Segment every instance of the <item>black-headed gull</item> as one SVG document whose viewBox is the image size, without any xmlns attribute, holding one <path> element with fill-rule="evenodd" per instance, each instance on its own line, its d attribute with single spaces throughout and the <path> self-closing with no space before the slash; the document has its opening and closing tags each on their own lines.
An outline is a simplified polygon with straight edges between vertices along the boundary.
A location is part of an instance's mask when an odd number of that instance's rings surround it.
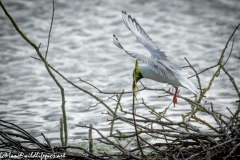
<svg viewBox="0 0 240 160">
<path fill-rule="evenodd" d="M 182 68 L 180 66 L 173 62 L 168 59 L 164 52 L 160 50 L 148 35 L 142 28 L 135 19 L 130 16 L 126 12 L 122 11 L 122 15 L 123 21 L 129 30 L 135 35 L 137 40 L 150 52 L 151 56 L 152 57 L 147 57 L 143 55 L 127 50 L 124 49 L 118 40 L 118 39 L 114 34 L 113 36 L 113 40 L 116 46 L 123 50 L 128 54 L 145 64 L 139 65 L 139 68 L 140 72 L 136 82 L 141 78 L 145 78 L 157 81 L 163 83 L 167 83 L 175 87 L 176 90 L 173 99 L 174 107 L 177 102 L 177 97 L 176 95 L 178 91 L 178 87 L 180 86 L 186 88 L 195 94 L 199 95 L 199 92 L 195 85 L 189 80 L 181 75 L 179 72 Z"/>
</svg>

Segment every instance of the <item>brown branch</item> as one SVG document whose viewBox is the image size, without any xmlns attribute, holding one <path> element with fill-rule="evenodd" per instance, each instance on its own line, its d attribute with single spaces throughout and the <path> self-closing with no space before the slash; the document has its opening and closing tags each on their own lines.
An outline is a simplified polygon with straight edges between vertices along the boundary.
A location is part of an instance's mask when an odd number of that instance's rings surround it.
<svg viewBox="0 0 240 160">
<path fill-rule="evenodd" d="M 14 20 L 13 19 L 7 11 L 1 1 L 1 0 L 0 1 L 0 5 L 9 19 L 12 23 L 15 28 L 22 37 L 24 39 L 34 48 L 36 49 L 38 47 L 34 44 L 36 43 L 33 43 L 29 38 L 28 40 L 28 36 L 27 38 L 23 33 L 18 27 Z"/>
</svg>

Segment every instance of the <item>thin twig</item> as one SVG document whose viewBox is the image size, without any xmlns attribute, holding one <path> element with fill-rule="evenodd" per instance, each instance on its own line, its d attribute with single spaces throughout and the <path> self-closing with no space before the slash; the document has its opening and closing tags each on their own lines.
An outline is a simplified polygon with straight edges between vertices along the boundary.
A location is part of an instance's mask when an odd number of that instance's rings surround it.
<svg viewBox="0 0 240 160">
<path fill-rule="evenodd" d="M 185 159 L 188 160 L 192 159 L 192 158 L 197 156 L 204 152 L 217 148 L 228 143 L 232 142 L 234 139 L 230 139 L 232 140 L 229 140 L 217 145 L 207 149 L 208 150 L 204 150 L 193 155 L 192 154 L 189 158 Z"/>
<path fill-rule="evenodd" d="M 54 10 L 55 12 L 54 4 L 54 0 L 53 1 L 53 9 L 51 23 L 49 32 L 48 39 L 47 48 L 45 56 L 45 59 L 47 59 L 47 56 L 50 42 L 50 38 L 52 26 L 54 18 Z"/>
<path fill-rule="evenodd" d="M 240 25 L 240 23 L 239 23 L 234 30 L 228 40 L 223 50 L 222 49 L 222 53 L 217 64 L 208 68 L 205 69 L 200 72 L 198 72 L 198 75 L 206 71 L 207 70 L 217 67 L 218 65 L 222 63 L 222 60 L 224 56 L 225 52 L 225 51 L 227 48 L 229 42 L 233 36 Z M 194 75 L 187 78 L 191 78 L 197 75 Z M 214 73 L 218 73 L 220 71 L 218 70 Z M 214 75 L 213 77 L 215 77 Z"/>
<path fill-rule="evenodd" d="M 48 140 L 42 132 L 41 134 L 44 138 L 51 150 L 53 154 L 55 153 L 49 140 L 49 138 Z"/>
<path fill-rule="evenodd" d="M 232 53 L 232 51 L 234 44 L 235 37 L 234 36 L 231 48 L 229 55 L 227 59 L 223 65 L 224 67 L 225 65 L 228 61 Z"/>
<path fill-rule="evenodd" d="M 121 94 L 121 92 L 106 92 L 101 90 L 92 84 L 84 80 L 79 77 L 79 80 L 91 86 L 96 89 L 99 93 L 106 94 Z M 134 92 L 132 91 L 127 91 L 122 94 L 131 94 Z M 140 88 L 137 92 L 143 91 L 144 89 L 143 87 L 141 90 Z"/>
<path fill-rule="evenodd" d="M 236 84 L 234 79 L 230 74 L 221 63 L 220 66 L 225 73 L 229 78 L 229 79 L 232 83 L 233 86 L 238 95 L 238 96 L 240 100 L 240 92 L 237 85 Z"/>
<path fill-rule="evenodd" d="M 78 86 L 69 80 L 64 76 L 57 70 L 54 68 L 49 64 L 48 63 L 49 68 L 50 68 L 54 71 L 61 77 L 70 84 L 76 88 L 80 90 L 89 95 L 95 99 L 104 106 L 109 110 L 107 111 L 110 111 L 115 117 L 116 115 L 113 111 L 108 105 L 103 102 L 103 100 L 102 100 L 90 92 Z M 31 58 L 33 58 L 41 61 L 41 60 L 34 57 Z"/>
<path fill-rule="evenodd" d="M 95 128 L 90 126 L 86 126 L 85 124 L 85 126 L 77 125 L 76 126 L 80 127 L 91 128 L 97 132 L 100 136 L 112 145 L 119 149 L 123 154 L 130 157 L 135 158 L 140 160 L 141 159 L 137 157 L 128 152 L 122 148 L 118 145 L 114 143 L 106 137 L 104 136 L 103 135 L 99 130 Z"/>
<path fill-rule="evenodd" d="M 139 136 L 136 123 L 135 116 L 135 94 L 134 89 L 133 87 L 133 91 L 132 102 L 133 100 L 132 105 L 132 113 L 134 125 L 136 137 L 138 146 L 142 156 L 143 158 L 144 154 L 145 153 L 143 153 L 139 138 Z M 133 80 L 133 85 L 135 83 Z"/>
<path fill-rule="evenodd" d="M 225 160 L 231 157 L 233 153 L 235 153 L 238 147 L 239 148 L 240 147 L 240 143 L 239 143 L 235 145 L 229 154 L 225 157 L 224 156 L 224 160 Z"/>
</svg>

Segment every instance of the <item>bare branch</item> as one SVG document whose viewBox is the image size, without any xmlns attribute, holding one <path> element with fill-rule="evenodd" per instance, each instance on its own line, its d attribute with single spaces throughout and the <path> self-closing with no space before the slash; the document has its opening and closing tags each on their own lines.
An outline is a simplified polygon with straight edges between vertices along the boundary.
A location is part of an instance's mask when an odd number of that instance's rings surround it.
<svg viewBox="0 0 240 160">
<path fill-rule="evenodd" d="M 54 4 L 54 0 L 53 1 L 53 9 L 51 23 L 49 32 L 48 39 L 47 48 L 45 56 L 45 59 L 47 59 L 47 56 L 50 42 L 50 38 L 52 26 L 54 17 L 54 10 L 55 12 Z"/>
<path fill-rule="evenodd" d="M 235 38 L 234 36 L 231 48 L 229 55 L 227 59 L 223 65 L 224 66 L 228 61 L 232 53 L 232 51 L 234 43 Z"/>
</svg>

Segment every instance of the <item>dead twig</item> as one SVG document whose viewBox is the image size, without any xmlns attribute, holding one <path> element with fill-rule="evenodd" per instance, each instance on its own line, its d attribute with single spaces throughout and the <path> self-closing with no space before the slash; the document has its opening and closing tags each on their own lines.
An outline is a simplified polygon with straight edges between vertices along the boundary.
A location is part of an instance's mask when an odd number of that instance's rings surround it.
<svg viewBox="0 0 240 160">
<path fill-rule="evenodd" d="M 47 48 L 45 56 L 45 59 L 47 59 L 47 56 L 50 42 L 50 37 L 53 23 L 54 17 L 54 10 L 55 12 L 54 4 L 54 0 L 53 3 L 53 7 L 52 16 L 51 23 L 49 31 L 48 39 Z"/>
</svg>

